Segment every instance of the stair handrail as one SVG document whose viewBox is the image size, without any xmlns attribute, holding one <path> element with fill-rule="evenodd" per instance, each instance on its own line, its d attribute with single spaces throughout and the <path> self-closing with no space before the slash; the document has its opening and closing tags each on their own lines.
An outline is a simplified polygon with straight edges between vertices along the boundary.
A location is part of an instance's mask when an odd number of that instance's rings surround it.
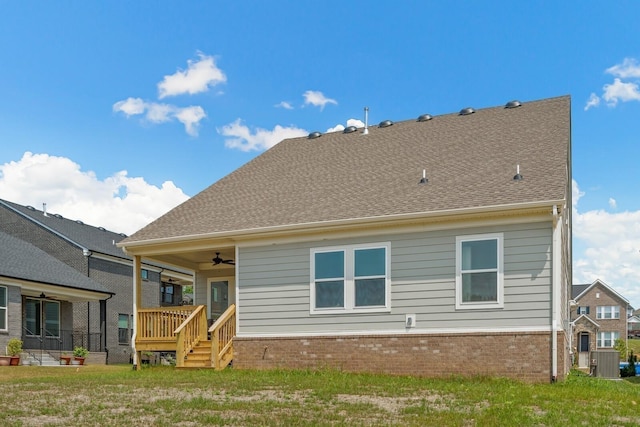
<svg viewBox="0 0 640 427">
<path fill-rule="evenodd" d="M 233 358 L 233 338 L 236 333 L 236 308 L 235 304 L 231 304 L 227 309 L 213 324 L 208 330 L 211 335 L 212 345 L 211 362 L 213 367 L 217 370 L 223 369 L 230 363 Z"/>
<path fill-rule="evenodd" d="M 200 304 L 182 323 L 174 332 L 176 336 L 176 367 L 183 367 L 186 356 L 201 341 L 207 340 L 207 322 L 205 306 Z"/>
</svg>

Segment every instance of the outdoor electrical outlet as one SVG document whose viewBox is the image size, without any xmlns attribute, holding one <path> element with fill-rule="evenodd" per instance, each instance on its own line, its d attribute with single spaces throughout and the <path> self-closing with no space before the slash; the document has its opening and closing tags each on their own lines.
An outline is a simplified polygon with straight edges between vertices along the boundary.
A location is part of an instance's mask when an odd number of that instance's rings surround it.
<svg viewBox="0 0 640 427">
<path fill-rule="evenodd" d="M 407 314 L 406 317 L 405 326 L 408 328 L 414 328 L 416 325 L 416 315 L 414 314 Z"/>
</svg>

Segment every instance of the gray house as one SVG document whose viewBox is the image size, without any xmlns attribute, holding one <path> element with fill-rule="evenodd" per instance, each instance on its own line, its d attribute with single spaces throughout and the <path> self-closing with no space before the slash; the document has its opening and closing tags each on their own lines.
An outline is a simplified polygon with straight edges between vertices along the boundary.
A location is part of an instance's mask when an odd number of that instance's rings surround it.
<svg viewBox="0 0 640 427">
<path fill-rule="evenodd" d="M 67 337 L 74 337 L 74 345 L 81 343 L 93 353 L 104 353 L 108 355 L 106 359 L 108 363 L 128 363 L 131 359 L 131 338 L 133 326 L 132 296 L 131 285 L 133 271 L 132 258 L 115 245 L 126 236 L 106 229 L 85 224 L 78 220 L 64 218 L 60 215 L 31 207 L 0 200 L 0 231 L 33 245 L 95 283 L 99 283 L 104 293 L 102 298 L 76 299 L 72 300 L 72 316 L 66 312 L 71 309 L 64 306 L 65 322 L 61 325 L 59 345 L 68 348 L 72 342 Z M 182 285 L 192 283 L 192 272 L 155 263 L 145 263 L 143 267 L 144 280 L 143 299 L 147 305 L 182 306 Z M 42 331 L 23 327 L 22 338 L 27 348 L 41 344 Z M 33 265 L 39 263 L 38 257 L 21 260 L 24 264 Z M 54 340 L 48 340 L 50 350 Z"/>
<path fill-rule="evenodd" d="M 86 336 L 73 336 L 73 304 L 102 301 L 113 296 L 104 286 L 29 243 L 0 231 L 0 349 L 4 349 L 11 338 L 21 338 L 24 342 L 23 348 L 28 351 L 39 349 L 52 350 L 56 352 L 72 350 L 73 346 L 87 346 Z"/>
<path fill-rule="evenodd" d="M 133 256 L 137 352 L 163 347 L 177 350 L 177 365 L 222 367 L 232 359 L 234 368 L 309 368 L 332 367 L 346 370 L 434 376 L 489 374 L 539 381 L 561 380 L 570 368 L 569 304 L 571 281 L 571 141 L 569 96 L 530 102 L 513 101 L 501 106 L 435 116 L 427 114 L 402 122 L 381 121 L 379 125 L 285 140 L 118 244 Z M 194 312 L 177 314 L 149 307 L 140 298 L 139 264 L 143 258 L 177 265 L 196 271 Z M 171 315 L 178 334 L 164 333 L 161 326 Z"/>
</svg>

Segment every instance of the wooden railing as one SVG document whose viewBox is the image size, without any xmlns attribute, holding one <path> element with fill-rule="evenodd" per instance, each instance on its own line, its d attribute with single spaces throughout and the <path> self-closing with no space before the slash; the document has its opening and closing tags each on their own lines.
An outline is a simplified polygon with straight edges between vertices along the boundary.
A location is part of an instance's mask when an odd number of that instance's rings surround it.
<svg viewBox="0 0 640 427">
<path fill-rule="evenodd" d="M 180 306 L 178 307 L 169 307 L 147 308 L 137 310 L 136 347 L 139 351 L 170 351 L 175 350 L 176 344 L 176 339 L 175 330 L 199 307 L 193 306 Z"/>
<path fill-rule="evenodd" d="M 209 329 L 211 336 L 212 344 L 211 365 L 217 370 L 223 369 L 233 360 L 233 338 L 236 332 L 236 309 L 235 304 L 231 304 L 228 308 L 215 322 Z"/>
<path fill-rule="evenodd" d="M 176 367 L 183 367 L 185 358 L 198 343 L 207 339 L 207 320 L 205 306 L 200 304 L 191 314 L 174 332 L 176 336 Z"/>
</svg>

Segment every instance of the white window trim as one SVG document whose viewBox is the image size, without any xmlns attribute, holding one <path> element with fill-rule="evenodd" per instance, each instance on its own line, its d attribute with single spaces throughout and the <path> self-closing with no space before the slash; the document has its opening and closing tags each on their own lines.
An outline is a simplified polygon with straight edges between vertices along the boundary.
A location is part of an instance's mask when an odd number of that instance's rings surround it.
<svg viewBox="0 0 640 427">
<path fill-rule="evenodd" d="M 391 246 L 390 242 L 383 242 L 381 243 L 373 243 L 311 248 L 310 253 L 310 314 L 315 315 L 338 314 L 361 313 L 391 312 L 391 280 L 390 276 L 391 260 L 390 252 Z M 355 250 L 366 249 L 375 249 L 378 248 L 385 248 L 385 306 L 361 307 L 355 307 L 355 282 L 354 275 L 355 255 L 354 257 Z M 345 270 L 344 287 L 344 307 L 340 308 L 316 308 L 315 293 L 315 253 L 334 252 L 336 251 L 344 251 Z"/>
<path fill-rule="evenodd" d="M 597 306 L 596 318 L 602 320 L 616 320 L 620 319 L 620 306 Z M 609 310 L 611 317 L 604 316 Z"/>
<path fill-rule="evenodd" d="M 456 310 L 493 309 L 502 309 L 504 306 L 504 253 L 503 244 L 504 238 L 503 233 L 493 233 L 489 234 L 485 234 L 458 236 L 456 238 Z M 479 302 L 475 301 L 466 303 L 462 301 L 462 243 L 470 241 L 481 241 L 484 240 L 497 240 L 497 301 L 485 302 Z M 477 270 L 481 272 L 484 270 Z"/>
<path fill-rule="evenodd" d="M 4 292 L 6 301 L 4 301 L 5 306 L 0 306 L 0 308 L 2 308 L 4 312 L 4 323 L 6 327 L 4 329 L 0 329 L 0 331 L 4 332 L 8 332 L 8 301 L 9 297 L 8 293 L 9 291 L 8 287 L 4 286 L 0 286 L 0 287 L 4 288 Z"/>
<path fill-rule="evenodd" d="M 597 348 L 613 348 L 615 345 L 615 341 L 620 338 L 620 336 L 619 332 L 615 331 L 600 331 L 597 335 Z M 610 334 L 611 341 L 611 345 L 609 346 L 605 346 L 600 344 L 604 344 L 605 338 L 604 339 L 604 334 Z M 617 337 L 614 337 L 614 334 L 617 334 Z"/>
</svg>

